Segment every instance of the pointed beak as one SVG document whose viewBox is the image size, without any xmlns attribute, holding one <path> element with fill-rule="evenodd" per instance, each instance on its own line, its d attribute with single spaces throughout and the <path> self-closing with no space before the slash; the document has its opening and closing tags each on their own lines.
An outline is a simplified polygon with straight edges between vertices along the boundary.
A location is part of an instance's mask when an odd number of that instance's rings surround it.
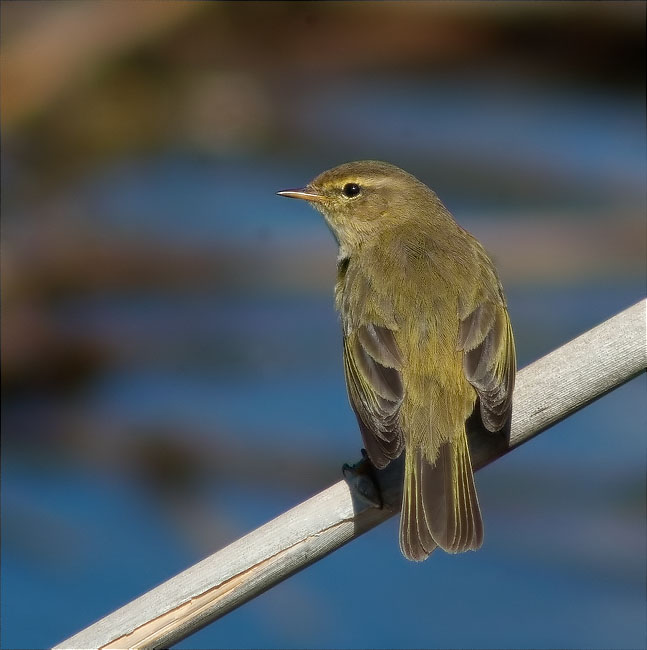
<svg viewBox="0 0 647 650">
<path fill-rule="evenodd" d="M 300 199 L 312 202 L 320 202 L 324 200 L 323 196 L 312 192 L 307 188 L 285 190 L 277 192 L 277 195 L 286 197 L 291 198 Z"/>
</svg>

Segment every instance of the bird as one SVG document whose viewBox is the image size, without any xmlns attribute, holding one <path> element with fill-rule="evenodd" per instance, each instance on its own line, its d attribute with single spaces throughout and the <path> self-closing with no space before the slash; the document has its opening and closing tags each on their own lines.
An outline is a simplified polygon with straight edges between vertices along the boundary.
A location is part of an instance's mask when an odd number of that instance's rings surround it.
<svg viewBox="0 0 647 650">
<path fill-rule="evenodd" d="M 437 546 L 450 554 L 481 548 L 483 540 L 483 522 L 474 480 L 466 423 L 469 418 L 493 434 L 502 435 L 509 431 L 516 366 L 514 338 L 504 295 L 495 267 L 482 245 L 456 222 L 434 191 L 411 174 L 391 164 L 373 159 L 345 163 L 321 173 L 303 188 L 279 191 L 280 196 L 305 200 L 322 213 L 338 245 L 335 305 L 340 315 L 343 343 L 343 365 L 348 397 L 358 423 L 366 453 L 372 465 L 381 470 L 404 452 L 404 472 L 399 539 L 402 554 L 409 560 L 424 561 Z"/>
</svg>

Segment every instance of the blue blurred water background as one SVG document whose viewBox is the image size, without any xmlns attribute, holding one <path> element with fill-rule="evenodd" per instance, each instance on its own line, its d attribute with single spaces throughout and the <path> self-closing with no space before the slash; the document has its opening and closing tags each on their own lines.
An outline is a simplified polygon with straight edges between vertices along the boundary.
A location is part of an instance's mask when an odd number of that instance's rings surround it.
<svg viewBox="0 0 647 650">
<path fill-rule="evenodd" d="M 199 3 L 75 4 L 3 3 L 2 289 L 3 293 L 2 648 L 47 648 L 339 479 L 341 463 L 359 458 L 360 439 L 344 390 L 338 323 L 332 300 L 336 250 L 322 220 L 306 206 L 275 197 L 276 190 L 301 185 L 327 167 L 350 159 L 383 158 L 404 167 L 432 186 L 460 222 L 482 240 L 496 261 L 508 298 L 521 367 L 645 296 L 645 192 L 644 5 L 640 3 L 417 4 Z M 438 553 L 422 564 L 407 563 L 397 548 L 397 517 L 186 640 L 177 647 L 316 647 L 643 648 L 646 640 L 645 385 L 644 374 L 489 467 L 476 476 L 487 531 L 482 551 L 454 557 Z"/>
</svg>

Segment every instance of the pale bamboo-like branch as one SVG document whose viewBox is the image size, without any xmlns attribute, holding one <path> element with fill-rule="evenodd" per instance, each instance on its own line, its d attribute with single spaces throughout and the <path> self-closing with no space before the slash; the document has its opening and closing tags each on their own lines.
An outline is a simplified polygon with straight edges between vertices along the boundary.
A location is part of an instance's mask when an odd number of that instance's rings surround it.
<svg viewBox="0 0 647 650">
<path fill-rule="evenodd" d="M 366 485 L 359 474 L 349 482 L 340 481 L 133 601 L 56 646 L 60 648 L 164 648 L 177 642 L 335 550 L 395 514 L 399 508 L 401 493 L 401 464 L 394 463 L 374 476 L 381 490 L 384 503 L 381 509 L 359 495 Z M 519 371 L 514 395 L 511 437 L 476 434 L 471 442 L 474 467 L 480 468 L 644 371 L 647 366 L 646 299 L 636 304 Z"/>
</svg>

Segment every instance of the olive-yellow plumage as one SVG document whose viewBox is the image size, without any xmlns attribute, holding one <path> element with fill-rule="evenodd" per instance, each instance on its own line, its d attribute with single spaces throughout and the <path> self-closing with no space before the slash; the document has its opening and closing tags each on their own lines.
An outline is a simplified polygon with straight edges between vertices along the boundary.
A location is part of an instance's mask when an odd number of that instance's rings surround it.
<svg viewBox="0 0 647 650">
<path fill-rule="evenodd" d="M 467 442 L 466 422 L 477 406 L 482 425 L 491 432 L 503 431 L 509 425 L 516 364 L 513 337 L 502 289 L 492 262 L 479 242 L 457 224 L 432 190 L 408 173 L 392 165 L 374 160 L 346 163 L 319 175 L 303 189 L 279 192 L 284 196 L 308 200 L 323 214 L 339 245 L 338 272 L 334 298 L 342 320 L 344 367 L 349 398 L 355 412 L 370 461 L 380 469 L 405 451 L 405 473 L 399 543 L 405 557 L 423 561 L 437 545 L 450 553 L 480 548 L 484 535 Z"/>
</svg>

